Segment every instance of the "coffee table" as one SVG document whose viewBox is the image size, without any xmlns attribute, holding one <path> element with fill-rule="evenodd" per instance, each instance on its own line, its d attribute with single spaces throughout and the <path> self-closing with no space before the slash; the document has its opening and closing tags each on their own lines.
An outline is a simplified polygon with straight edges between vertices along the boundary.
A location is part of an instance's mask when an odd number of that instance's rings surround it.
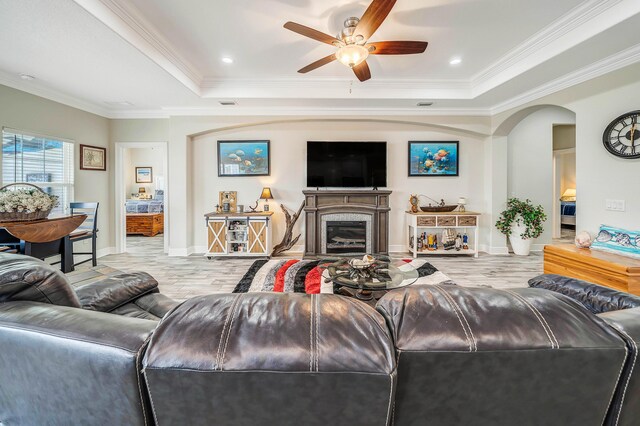
<svg viewBox="0 0 640 426">
<path fill-rule="evenodd" d="M 419 277 L 418 271 L 411 265 L 401 260 L 396 260 L 384 255 L 369 255 L 370 263 L 363 262 L 362 258 L 348 257 L 341 257 L 325 258 L 319 262 L 319 268 L 327 271 L 328 276 L 324 282 L 332 282 L 339 287 L 335 293 L 356 298 L 372 305 L 389 290 L 403 287 L 413 284 Z"/>
</svg>

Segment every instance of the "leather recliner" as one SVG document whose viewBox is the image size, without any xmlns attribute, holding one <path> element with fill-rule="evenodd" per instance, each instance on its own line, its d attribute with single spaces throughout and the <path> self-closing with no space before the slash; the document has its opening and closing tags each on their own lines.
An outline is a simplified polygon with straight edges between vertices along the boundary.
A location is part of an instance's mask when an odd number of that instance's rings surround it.
<svg viewBox="0 0 640 426">
<path fill-rule="evenodd" d="M 0 254 L 0 422 L 3 426 L 18 425 L 120 424 L 133 425 L 148 425 L 152 418 L 140 366 L 144 348 L 164 311 L 177 304 L 157 293 L 157 282 L 146 274 L 120 275 L 80 287 L 75 291 L 62 273 L 37 259 L 23 255 Z M 121 312 L 127 315 L 116 315 L 107 312 Z"/>
<path fill-rule="evenodd" d="M 0 256 L 0 422 L 3 426 L 40 424 L 57 425 L 91 424 L 162 425 L 201 424 L 236 425 L 311 425 L 338 424 L 365 425 L 533 424 L 630 425 L 637 421 L 640 386 L 636 367 L 640 313 L 638 307 L 595 315 L 573 299 L 546 289 L 504 290 L 450 286 L 415 286 L 390 292 L 379 302 L 377 311 L 357 300 L 335 295 L 261 294 L 220 294 L 191 299 L 181 305 L 161 297 L 153 303 L 154 289 L 137 273 L 125 280 L 107 281 L 91 289 L 74 291 L 60 274 L 40 261 L 15 255 Z M 162 320 L 136 318 L 150 304 Z"/>
</svg>

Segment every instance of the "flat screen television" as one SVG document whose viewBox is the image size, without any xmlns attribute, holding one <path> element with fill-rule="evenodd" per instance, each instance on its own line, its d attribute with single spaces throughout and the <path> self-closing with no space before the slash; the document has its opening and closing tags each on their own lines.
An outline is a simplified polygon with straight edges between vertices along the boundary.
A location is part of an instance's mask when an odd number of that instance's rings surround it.
<svg viewBox="0 0 640 426">
<path fill-rule="evenodd" d="M 387 163 L 386 142 L 340 142 L 308 141 L 307 146 L 307 187 L 386 187 Z"/>
</svg>

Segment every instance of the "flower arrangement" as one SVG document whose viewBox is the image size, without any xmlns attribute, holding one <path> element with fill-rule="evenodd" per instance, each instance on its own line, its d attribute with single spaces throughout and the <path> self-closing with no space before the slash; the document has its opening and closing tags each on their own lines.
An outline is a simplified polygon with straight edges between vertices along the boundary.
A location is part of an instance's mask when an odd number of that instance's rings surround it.
<svg viewBox="0 0 640 426">
<path fill-rule="evenodd" d="M 523 225 L 527 228 L 519 236 L 524 239 L 531 239 L 539 237 L 544 232 L 543 223 L 547 218 L 542 205 L 534 206 L 529 199 L 523 201 L 517 198 L 510 198 L 507 202 L 507 209 L 502 212 L 496 224 L 496 226 L 501 233 L 510 236 L 512 232 L 512 225 L 514 222 L 518 225 Z"/>
<path fill-rule="evenodd" d="M 25 189 L 7 190 L 5 187 L 0 190 L 0 219 L 5 220 L 33 220 L 46 218 L 52 209 L 59 204 L 57 196 L 47 194 L 38 188 L 32 189 Z M 15 184 L 19 186 L 25 184 Z"/>
</svg>

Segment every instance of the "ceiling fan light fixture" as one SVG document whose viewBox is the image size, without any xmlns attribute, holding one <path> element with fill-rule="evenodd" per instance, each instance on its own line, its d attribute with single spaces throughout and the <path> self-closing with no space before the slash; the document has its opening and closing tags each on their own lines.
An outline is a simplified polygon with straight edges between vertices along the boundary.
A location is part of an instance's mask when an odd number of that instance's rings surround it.
<svg viewBox="0 0 640 426">
<path fill-rule="evenodd" d="M 350 44 L 342 47 L 338 49 L 335 55 L 337 60 L 348 67 L 352 68 L 360 64 L 368 58 L 369 54 L 369 50 L 365 47 L 361 45 L 354 44 Z"/>
</svg>

